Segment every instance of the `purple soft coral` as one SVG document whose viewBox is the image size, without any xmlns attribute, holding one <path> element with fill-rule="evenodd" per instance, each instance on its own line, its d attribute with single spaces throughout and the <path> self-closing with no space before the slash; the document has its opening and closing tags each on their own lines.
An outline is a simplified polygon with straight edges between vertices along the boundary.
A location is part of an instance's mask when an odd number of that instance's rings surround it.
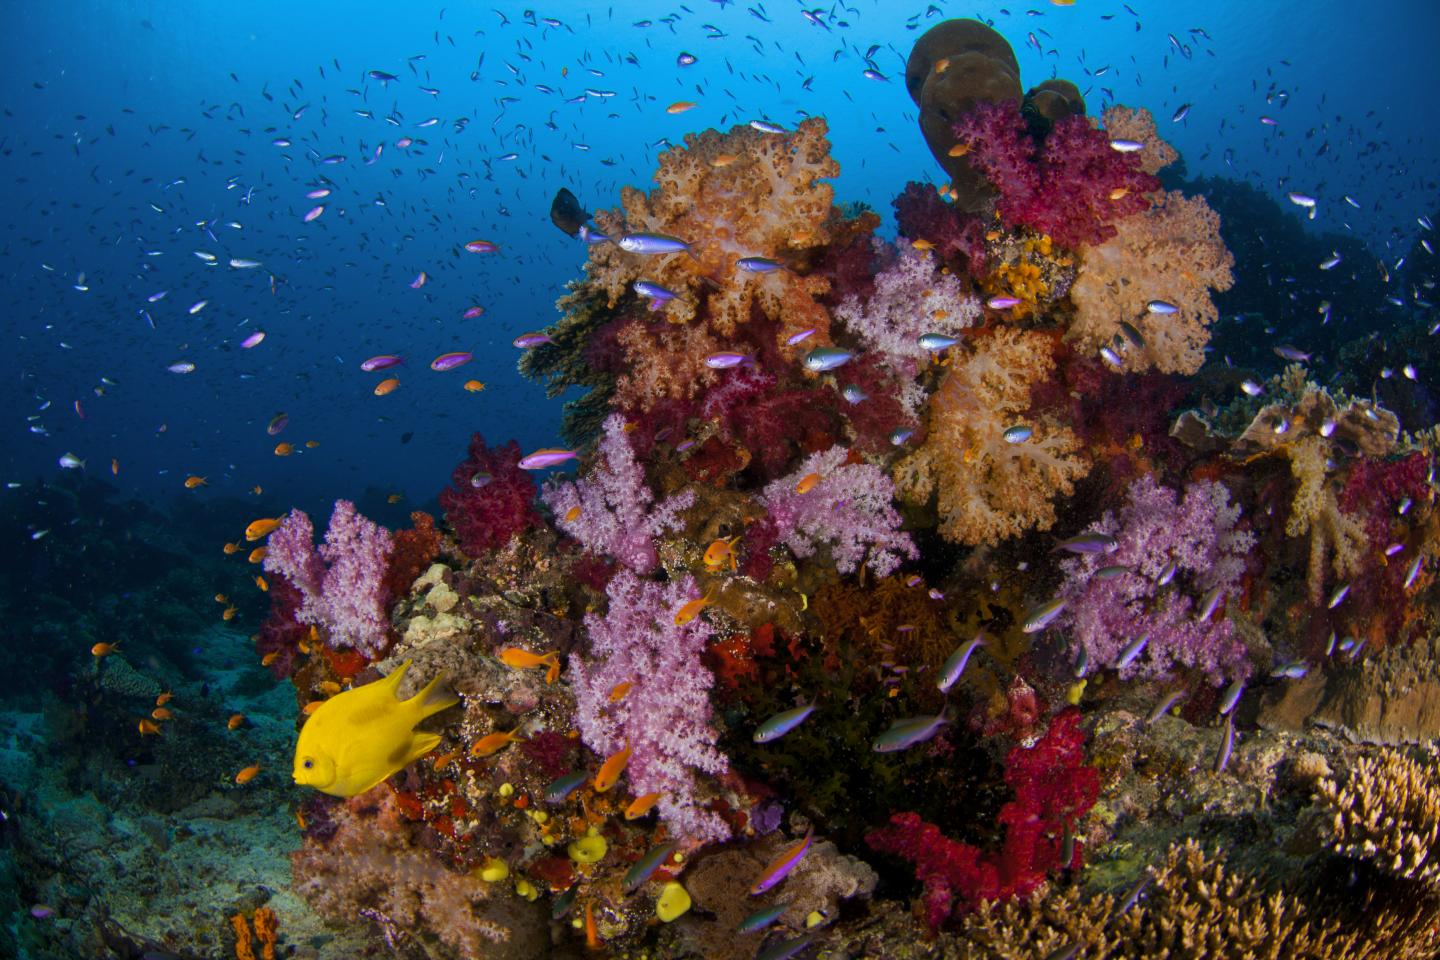
<svg viewBox="0 0 1440 960">
<path fill-rule="evenodd" d="M 700 659 L 713 630 L 699 617 L 679 627 L 674 622 L 674 611 L 698 594 L 692 577 L 666 584 L 641 579 L 622 568 L 607 586 L 609 605 L 606 615 L 587 614 L 584 622 L 589 638 L 589 656 L 571 655 L 569 662 L 577 704 L 576 724 L 587 747 L 606 758 L 628 745 L 632 752 L 626 771 L 633 795 L 660 792 L 659 812 L 674 834 L 699 842 L 723 841 L 731 832 L 720 817 L 698 805 L 692 768 L 719 775 L 729 769 L 725 756 L 716 749 L 708 693 L 714 679 Z M 611 703 L 610 691 L 622 681 L 634 684 L 622 701 Z"/>
<path fill-rule="evenodd" d="M 1084 555 L 1061 563 L 1067 577 L 1059 595 L 1067 601 L 1066 618 L 1076 639 L 1097 666 L 1115 666 L 1124 647 L 1143 635 L 1150 637 L 1141 655 L 1119 671 L 1123 677 L 1163 677 L 1180 668 L 1197 668 L 1218 686 L 1226 677 L 1245 678 L 1250 671 L 1246 648 L 1223 613 L 1225 599 L 1233 591 L 1245 568 L 1245 554 L 1254 546 L 1253 534 L 1234 530 L 1240 507 L 1230 504 L 1228 490 L 1218 482 L 1202 481 L 1187 486 L 1183 499 L 1147 474 L 1132 483 L 1119 517 L 1109 513 L 1087 530 L 1114 536 L 1119 544 L 1113 553 Z M 1198 618 L 1196 598 L 1216 590 L 1220 617 Z M 1116 568 L 1103 577 L 1095 576 L 1100 568 Z"/>
<path fill-rule="evenodd" d="M 305 512 L 294 509 L 268 539 L 264 570 L 285 576 L 301 593 L 304 599 L 296 615 L 296 621 L 326 627 L 328 643 L 336 647 L 351 647 L 372 658 L 382 655 L 387 643 L 388 620 L 385 611 L 384 579 L 393 542 L 389 531 L 358 514 L 352 502 L 337 499 L 323 545 L 315 552 L 311 522 Z"/>
<path fill-rule="evenodd" d="M 902 520 L 892 504 L 894 484 L 881 468 L 867 463 L 848 463 L 849 450 L 838 445 L 808 457 L 793 474 L 770 483 L 760 497 L 779 533 L 779 538 L 798 558 L 813 556 L 819 543 L 827 543 L 837 569 L 842 573 L 853 572 L 869 551 L 868 566 L 881 578 L 893 572 L 906 556 L 914 560 L 918 553 L 909 535 L 897 530 Z M 813 474 L 818 475 L 818 481 L 800 482 Z"/>
<path fill-rule="evenodd" d="M 616 414 L 606 419 L 597 462 L 580 480 L 550 482 L 542 492 L 542 499 L 556 513 L 558 526 L 593 553 L 611 556 L 639 574 L 651 572 L 659 561 L 652 539 L 680 525 L 678 513 L 693 504 L 695 494 L 691 489 L 672 497 L 651 509 L 654 498 L 625 433 L 623 417 Z"/>
</svg>

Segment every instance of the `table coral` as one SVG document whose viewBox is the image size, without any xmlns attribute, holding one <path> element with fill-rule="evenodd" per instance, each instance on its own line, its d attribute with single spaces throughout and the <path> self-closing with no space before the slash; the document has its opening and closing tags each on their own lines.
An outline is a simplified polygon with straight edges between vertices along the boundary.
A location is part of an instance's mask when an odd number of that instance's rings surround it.
<svg viewBox="0 0 1440 960">
<path fill-rule="evenodd" d="M 939 531 L 948 540 L 970 544 L 994 543 L 1033 528 L 1047 530 L 1056 520 L 1052 497 L 1072 494 L 1074 482 L 1088 473 L 1089 465 L 1079 454 L 1080 443 L 1071 430 L 1048 416 L 1034 419 L 1031 438 L 1018 444 L 1005 440 L 1005 430 L 1025 421 L 1032 385 L 1046 379 L 1054 372 L 1050 338 L 1043 334 L 1006 329 L 981 339 L 970 354 L 957 357 L 928 405 L 926 443 L 895 466 L 896 487 L 902 499 L 922 504 L 936 494 L 941 521 Z"/>
<path fill-rule="evenodd" d="M 611 242 L 592 245 L 586 268 L 589 283 L 606 291 L 613 308 L 638 280 L 647 280 L 673 290 L 678 296 L 664 307 L 663 316 L 672 323 L 693 323 L 700 316 L 717 335 L 727 335 L 750 320 L 752 301 L 781 322 L 781 338 L 815 327 L 815 343 L 828 340 L 829 313 L 814 299 L 828 290 L 827 280 L 786 270 L 758 273 L 737 270 L 736 261 L 750 256 L 783 260 L 789 252 L 828 243 L 833 189 L 824 180 L 838 176 L 839 166 L 830 156 L 826 121 L 813 116 L 784 134 L 764 133 L 748 125 L 735 126 L 727 133 L 710 130 L 685 135 L 685 146 L 671 148 L 660 155 L 655 188 L 648 194 L 628 186 L 622 190 L 622 208 L 596 212 L 595 218 L 603 233 L 616 238 L 627 233 L 656 233 L 679 237 L 691 244 L 691 253 L 658 256 L 627 253 Z"/>
<path fill-rule="evenodd" d="M 1227 617 L 1202 621 L 1195 616 L 1198 596 L 1218 588 L 1222 612 L 1227 595 L 1236 592 L 1254 536 L 1235 527 L 1241 511 L 1222 484 L 1204 480 L 1188 485 L 1182 497 L 1147 474 L 1131 484 L 1119 516 L 1109 512 L 1085 530 L 1115 537 L 1119 544 L 1113 552 L 1078 556 L 1062 562 L 1066 578 L 1058 594 L 1068 603 L 1063 619 L 1095 665 L 1114 666 L 1126 646 L 1139 636 L 1150 636 L 1143 653 L 1120 671 L 1122 677 L 1163 678 L 1184 667 L 1199 670 L 1218 686 L 1228 678 L 1243 678 L 1251 672 L 1244 645 Z M 1096 578 L 1097 569 L 1119 566 L 1125 570 L 1114 577 Z M 1157 582 L 1172 563 L 1172 587 L 1163 587 Z"/>
<path fill-rule="evenodd" d="M 760 499 L 775 523 L 779 539 L 799 558 L 811 557 L 820 543 L 827 545 L 838 572 L 852 574 L 863 560 L 878 577 L 888 577 L 905 558 L 915 559 L 919 556 L 909 535 L 899 531 L 900 517 L 892 505 L 893 483 L 881 468 L 868 463 L 850 463 L 848 449 L 837 446 L 806 458 L 791 474 L 766 485 Z M 802 481 L 814 475 L 820 478 L 802 493 L 799 489 Z"/>
<path fill-rule="evenodd" d="M 1069 294 L 1077 312 L 1065 335 L 1083 352 L 1095 352 L 1120 337 L 1120 321 L 1128 321 L 1138 329 L 1145 344 L 1123 354 L 1125 369 L 1193 374 L 1202 366 L 1210 325 L 1219 317 L 1210 293 L 1231 288 L 1233 259 L 1220 237 L 1220 220 L 1201 197 L 1191 198 L 1174 191 L 1161 193 L 1147 210 L 1114 222 L 1115 236 L 1100 245 L 1082 249 L 1079 270 Z M 1168 315 L 1149 312 L 1146 305 L 1156 299 L 1177 306 L 1178 312 Z"/>
<path fill-rule="evenodd" d="M 660 791 L 659 813 L 675 835 L 695 844 L 726 839 L 730 832 L 721 818 L 701 805 L 692 770 L 718 775 L 728 769 L 726 757 L 716 749 L 708 692 L 714 679 L 700 658 L 713 631 L 701 616 L 677 626 L 674 613 L 698 593 L 691 577 L 663 584 L 639 578 L 624 568 L 607 585 L 608 611 L 603 615 L 591 613 L 583 620 L 588 637 L 587 654 L 571 654 L 569 664 L 576 701 L 576 724 L 586 745 L 603 759 L 628 746 L 632 751 L 626 775 L 632 796 Z M 623 681 L 633 684 L 620 702 L 611 702 L 610 692 Z"/>
<path fill-rule="evenodd" d="M 658 564 L 658 558 L 653 541 L 664 532 L 680 527 L 679 512 L 694 503 L 695 493 L 687 490 L 657 504 L 626 433 L 624 418 L 615 413 L 605 421 L 596 461 L 575 481 L 556 480 L 547 484 L 540 496 L 555 514 L 557 525 L 593 553 L 614 558 L 637 573 L 648 573 Z"/>
</svg>

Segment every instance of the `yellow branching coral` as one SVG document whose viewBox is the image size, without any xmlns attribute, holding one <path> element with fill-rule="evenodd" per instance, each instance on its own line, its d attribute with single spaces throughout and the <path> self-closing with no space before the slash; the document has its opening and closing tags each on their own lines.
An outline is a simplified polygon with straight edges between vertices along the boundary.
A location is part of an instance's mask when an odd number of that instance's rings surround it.
<svg viewBox="0 0 1440 960">
<path fill-rule="evenodd" d="M 1306 436 L 1286 448 L 1297 486 L 1286 528 L 1287 535 L 1293 537 L 1310 536 L 1309 566 L 1307 580 L 1312 600 L 1318 601 L 1323 593 L 1325 580 L 1325 562 L 1328 555 L 1336 578 L 1344 580 L 1358 575 L 1362 570 L 1368 543 L 1362 519 L 1344 513 L 1340 510 L 1336 493 L 1327 471 L 1329 444 L 1318 436 Z"/>
<path fill-rule="evenodd" d="M 1145 108 L 1134 109 L 1116 104 L 1103 112 L 1103 126 L 1112 140 L 1131 140 L 1144 144 L 1143 148 L 1137 152 L 1140 168 L 1146 173 L 1153 175 L 1179 158 L 1178 151 L 1158 136 L 1152 114 Z"/>
<path fill-rule="evenodd" d="M 1440 766 L 1432 755 L 1428 764 L 1418 762 L 1397 749 L 1382 749 L 1377 755 L 1360 757 L 1344 783 L 1328 778 L 1318 784 L 1318 797 L 1329 819 L 1331 848 L 1343 856 L 1373 861 L 1380 870 L 1440 892 Z"/>
<path fill-rule="evenodd" d="M 1233 258 L 1220 239 L 1219 218 L 1203 199 L 1170 192 L 1159 194 L 1149 210 L 1114 222 L 1119 234 L 1100 246 L 1082 248 L 1080 269 L 1070 292 L 1077 313 L 1066 335 L 1083 352 L 1093 353 L 1116 340 L 1122 320 L 1131 322 L 1146 341 L 1143 348 L 1132 345 L 1125 355 L 1126 370 L 1140 371 L 1152 368 L 1169 373 L 1193 374 L 1202 366 L 1210 325 L 1219 317 L 1209 291 L 1230 289 Z M 1179 311 L 1170 314 L 1149 312 L 1147 303 L 1157 300 L 1174 305 Z"/>
<path fill-rule="evenodd" d="M 928 404 L 927 442 L 895 467 L 895 480 L 900 497 L 921 504 L 936 494 L 942 535 L 952 541 L 970 544 L 994 543 L 1033 528 L 1047 530 L 1055 521 L 1054 496 L 1072 494 L 1074 481 L 1086 475 L 1090 465 L 1075 453 L 1081 445 L 1071 430 L 1048 417 L 1032 422 L 1023 417 L 1030 404 L 1031 385 L 1049 377 L 1053 369 L 1052 341 L 1046 334 L 1005 329 L 979 340 L 972 355 L 957 359 Z M 1009 442 L 1004 433 L 1018 424 L 1030 427 L 1033 435 L 1022 442 Z"/>
<path fill-rule="evenodd" d="M 691 254 L 651 255 L 630 254 L 611 242 L 592 245 L 586 269 L 590 283 L 605 290 L 613 307 L 637 279 L 652 281 L 679 294 L 661 312 L 670 322 L 687 323 L 695 318 L 699 301 L 706 300 L 710 326 L 722 336 L 749 320 L 752 301 L 781 323 L 781 337 L 813 327 L 818 333 L 806 346 L 827 340 L 829 317 L 814 298 L 828 291 L 828 280 L 784 270 L 756 272 L 737 269 L 737 259 L 759 257 L 784 260 L 787 253 L 830 243 L 833 189 L 822 180 L 839 175 L 839 165 L 829 154 L 826 122 L 812 117 L 787 134 L 769 134 L 741 125 L 724 134 L 714 130 L 685 135 L 685 145 L 660 154 L 655 189 L 648 194 L 628 186 L 622 192 L 623 209 L 600 211 L 594 216 L 603 233 L 615 237 L 631 232 L 673 235 L 691 244 Z"/>
</svg>

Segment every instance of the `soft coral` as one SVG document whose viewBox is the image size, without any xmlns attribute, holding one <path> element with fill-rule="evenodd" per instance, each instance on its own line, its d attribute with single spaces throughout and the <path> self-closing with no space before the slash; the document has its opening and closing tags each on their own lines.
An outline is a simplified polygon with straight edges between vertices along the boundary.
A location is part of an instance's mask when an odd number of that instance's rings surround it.
<svg viewBox="0 0 1440 960">
<path fill-rule="evenodd" d="M 519 532 L 540 523 L 541 519 L 534 506 L 536 487 L 530 476 L 518 466 L 522 454 L 515 440 L 491 450 L 480 433 L 475 433 L 470 441 L 468 458 L 456 467 L 452 475 L 452 485 L 439 493 L 439 502 L 465 553 L 473 557 L 506 544 Z"/>
</svg>

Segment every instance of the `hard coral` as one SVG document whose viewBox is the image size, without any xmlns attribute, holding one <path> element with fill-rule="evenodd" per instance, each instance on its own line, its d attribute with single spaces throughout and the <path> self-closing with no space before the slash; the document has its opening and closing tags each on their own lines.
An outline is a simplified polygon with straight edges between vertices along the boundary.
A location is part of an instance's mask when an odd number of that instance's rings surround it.
<svg viewBox="0 0 1440 960">
<path fill-rule="evenodd" d="M 1000 811 L 999 820 L 1006 828 L 1005 840 L 999 850 L 985 850 L 946 838 L 937 827 L 910 813 L 893 814 L 889 826 L 871 832 L 866 840 L 874 849 L 911 861 L 924 888 L 922 898 L 928 923 L 935 930 L 952 917 L 971 912 L 983 901 L 1029 896 L 1053 869 L 1074 867 L 1080 855 L 1078 843 L 1072 862 L 1062 862 L 1063 835 L 1087 814 L 1099 794 L 1099 773 L 1083 763 L 1084 732 L 1079 728 L 1079 711 L 1070 710 L 1054 717 L 1045 735 L 1032 747 L 1017 746 L 1007 755 L 1005 779 L 1016 795 Z"/>
<path fill-rule="evenodd" d="M 536 488 L 529 474 L 517 466 L 522 455 L 518 444 L 513 440 L 500 447 L 489 449 L 480 433 L 474 433 L 470 442 L 468 457 L 452 472 L 452 485 L 439 493 L 439 502 L 465 553 L 473 558 L 504 545 L 522 530 L 539 524 L 541 519 L 534 507 Z"/>
<path fill-rule="evenodd" d="M 374 659 L 388 647 L 385 579 L 393 542 L 390 532 L 358 514 L 352 502 L 336 500 L 325 539 L 317 551 L 310 540 L 314 530 L 305 512 L 294 509 L 271 535 L 263 565 L 267 572 L 283 574 L 304 598 L 295 615 L 296 622 L 325 627 L 329 644 L 354 648 Z"/>
<path fill-rule="evenodd" d="M 585 616 L 589 652 L 571 655 L 569 662 L 576 701 L 576 724 L 586 745 L 603 759 L 628 746 L 632 751 L 626 774 L 634 796 L 660 791 L 659 812 L 674 834 L 696 844 L 724 840 L 730 832 L 722 819 L 699 804 L 693 769 L 719 775 L 729 768 L 725 756 L 716 749 L 708 693 L 714 678 L 700 660 L 713 631 L 700 616 L 680 626 L 674 622 L 676 611 L 697 594 L 690 577 L 664 584 L 641 579 L 622 568 L 607 586 L 608 612 Z M 633 684 L 621 702 L 611 703 L 610 692 L 623 681 Z"/>
<path fill-rule="evenodd" d="M 983 172 L 997 192 L 996 210 L 1005 226 L 1027 228 L 1069 248 L 1105 242 L 1116 235 L 1115 222 L 1145 210 L 1150 205 L 1145 194 L 1159 188 L 1158 180 L 1140 170 L 1136 159 L 1111 149 L 1109 137 L 1078 116 L 1069 116 L 1055 123 L 1040 149 L 1036 146 L 1019 111 L 1010 103 L 978 103 L 956 123 L 955 133 L 972 166 Z"/>
<path fill-rule="evenodd" d="M 1210 292 L 1231 287 L 1233 259 L 1220 237 L 1218 217 L 1200 197 L 1189 198 L 1177 192 L 1162 193 L 1148 210 L 1116 222 L 1111 240 L 1082 250 L 1079 271 L 1069 293 L 1077 313 L 1065 336 L 1082 352 L 1095 352 L 1119 338 L 1121 321 L 1128 321 L 1139 330 L 1144 347 L 1133 346 L 1123 357 L 1125 370 L 1157 369 L 1162 372 L 1193 374 L 1202 366 L 1210 325 L 1219 317 Z M 1171 304 L 1179 310 L 1167 315 L 1147 309 L 1152 300 Z"/>
<path fill-rule="evenodd" d="M 1067 577 L 1058 594 L 1068 603 L 1064 616 L 1077 640 L 1096 665 L 1115 666 L 1124 648 L 1141 635 L 1150 637 L 1141 656 L 1120 670 L 1122 677 L 1164 677 L 1183 667 L 1200 670 L 1217 686 L 1229 678 L 1245 678 L 1250 671 L 1246 647 L 1223 612 L 1225 598 L 1237 589 L 1254 536 L 1234 529 L 1241 510 L 1229 502 L 1229 492 L 1223 485 L 1205 480 L 1190 485 L 1182 498 L 1147 475 L 1132 483 L 1119 517 L 1109 512 L 1086 531 L 1113 536 L 1119 543 L 1113 552 L 1078 556 L 1061 563 Z M 1198 597 L 1218 589 L 1222 618 L 1201 620 L 1194 614 Z M 1124 568 L 1118 575 L 1099 579 L 1095 572 L 1108 565 Z M 1170 565 L 1173 588 L 1162 588 L 1158 582 Z"/>
<path fill-rule="evenodd" d="M 1319 801 L 1329 823 L 1331 848 L 1343 856 L 1373 861 L 1380 870 L 1427 887 L 1433 893 L 1440 893 L 1440 763 L 1432 751 L 1423 763 L 1396 749 L 1383 749 L 1372 755 L 1361 755 L 1344 781 L 1327 778 L 1318 784 Z"/>
<path fill-rule="evenodd" d="M 676 236 L 690 243 L 691 254 L 651 255 L 627 253 L 611 242 L 592 246 L 586 268 L 589 283 L 605 290 L 613 308 L 636 280 L 646 279 L 679 294 L 663 311 L 671 323 L 693 323 L 699 316 L 716 334 L 727 335 L 750 319 L 752 300 L 781 323 L 782 338 L 815 327 L 817 343 L 827 340 L 829 314 L 814 300 L 829 287 L 825 279 L 782 270 L 763 273 L 740 271 L 735 262 L 746 257 L 784 258 L 789 252 L 828 243 L 833 190 L 822 180 L 839 175 L 839 165 L 830 157 L 825 120 L 808 118 L 787 134 L 764 133 L 744 124 L 724 134 L 711 130 L 685 135 L 685 147 L 674 147 L 660 155 L 656 189 L 647 194 L 627 186 L 622 192 L 623 210 L 598 211 L 594 217 L 605 234 L 654 233 Z"/>
<path fill-rule="evenodd" d="M 923 504 L 935 493 L 941 520 L 939 531 L 948 540 L 970 544 L 994 543 L 1032 528 L 1048 529 L 1056 520 L 1052 496 L 1073 493 L 1073 482 L 1088 473 L 1089 465 L 1076 454 L 1080 444 L 1069 428 L 1049 418 L 1040 418 L 1032 424 L 1033 436 L 1023 442 L 1011 442 L 1004 437 L 1008 428 L 1024 422 L 1032 385 L 1048 378 L 1052 372 L 1051 341 L 1045 334 L 1006 329 L 981 339 L 968 356 L 958 356 L 928 405 L 926 443 L 895 466 L 896 487 L 903 499 Z"/>
<path fill-rule="evenodd" d="M 594 554 L 611 557 L 638 573 L 649 573 L 659 562 L 653 539 L 680 525 L 679 512 L 694 503 L 694 491 L 684 491 L 652 507 L 654 496 L 631 446 L 623 417 L 616 413 L 606 420 L 596 462 L 590 465 L 581 477 L 574 481 L 553 481 L 545 487 L 541 497 L 556 515 L 558 526 Z"/>
<path fill-rule="evenodd" d="M 887 577 L 902 563 L 902 557 L 917 558 L 918 554 L 909 535 L 899 531 L 900 517 L 892 505 L 894 484 L 877 465 L 849 462 L 849 450 L 836 446 L 807 458 L 789 475 L 767 485 L 760 497 L 776 527 L 779 539 L 799 558 L 811 557 L 820 543 L 827 545 L 838 572 L 851 574 L 863 560 L 878 577 Z M 801 493 L 802 481 L 807 488 Z"/>
</svg>

